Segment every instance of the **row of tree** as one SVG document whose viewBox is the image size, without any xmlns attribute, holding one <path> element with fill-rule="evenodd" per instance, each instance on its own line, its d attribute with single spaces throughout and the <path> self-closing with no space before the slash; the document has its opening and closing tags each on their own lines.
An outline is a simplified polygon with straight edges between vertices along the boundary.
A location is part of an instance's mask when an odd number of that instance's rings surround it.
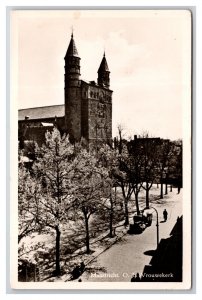
<svg viewBox="0 0 202 300">
<path fill-rule="evenodd" d="M 72 221 L 82 220 L 85 228 L 85 236 L 86 252 L 90 254 L 90 232 L 89 228 L 93 219 L 93 215 L 103 217 L 103 222 L 109 223 L 109 236 L 113 237 L 113 228 L 115 221 L 115 215 L 122 209 L 126 226 L 129 222 L 129 211 L 128 206 L 133 192 L 135 196 L 135 210 L 140 213 L 139 201 L 138 197 L 141 189 L 146 191 L 145 207 L 149 207 L 149 191 L 154 183 L 161 183 L 161 199 L 163 195 L 163 184 L 174 178 L 176 182 L 180 182 L 182 147 L 181 143 L 174 143 L 167 140 L 153 139 L 146 137 L 126 142 L 121 137 L 113 145 L 103 145 L 97 149 L 87 147 L 84 140 L 76 144 L 70 144 L 67 136 L 61 136 L 58 130 L 54 129 L 53 133 L 47 132 L 45 142 L 42 147 L 34 146 L 34 150 L 27 154 L 25 149 L 20 152 L 19 158 L 31 154 L 32 162 L 28 167 L 20 159 L 19 168 L 19 195 L 18 199 L 19 211 L 19 236 L 18 241 L 33 232 L 39 232 L 50 229 L 55 232 L 55 261 L 56 269 L 55 274 L 59 275 L 61 271 L 60 265 L 61 233 L 65 225 Z M 122 193 L 122 203 L 116 193 L 117 186 Z"/>
</svg>

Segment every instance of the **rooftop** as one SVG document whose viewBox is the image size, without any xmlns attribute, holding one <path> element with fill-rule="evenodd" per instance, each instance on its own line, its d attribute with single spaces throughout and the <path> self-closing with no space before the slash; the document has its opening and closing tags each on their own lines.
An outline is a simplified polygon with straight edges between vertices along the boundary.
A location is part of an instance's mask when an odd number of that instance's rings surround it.
<svg viewBox="0 0 202 300">
<path fill-rule="evenodd" d="M 98 73 L 103 72 L 109 72 L 109 68 L 105 57 L 105 52 L 104 55 L 98 70 Z"/>
<path fill-rule="evenodd" d="M 78 52 L 76 47 L 75 42 L 73 38 L 73 33 L 71 36 L 71 39 L 66 53 L 65 57 L 70 56 L 72 56 L 79 57 Z"/>
<path fill-rule="evenodd" d="M 63 117 L 65 113 L 64 104 L 60 105 L 56 105 L 50 106 L 38 107 L 22 109 L 18 110 L 18 120 L 24 120 L 27 116 L 28 118 L 29 119 L 41 119 L 59 117 Z"/>
</svg>

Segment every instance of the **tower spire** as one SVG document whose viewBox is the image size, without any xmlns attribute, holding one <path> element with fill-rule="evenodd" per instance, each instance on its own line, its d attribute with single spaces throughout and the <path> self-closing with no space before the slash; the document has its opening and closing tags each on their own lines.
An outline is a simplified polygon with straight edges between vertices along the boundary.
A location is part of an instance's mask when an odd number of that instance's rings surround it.
<svg viewBox="0 0 202 300">
<path fill-rule="evenodd" d="M 65 58 L 69 56 L 79 57 L 78 53 L 74 39 L 73 34 L 73 26 L 72 28 L 71 39 L 66 53 Z"/>
<path fill-rule="evenodd" d="M 79 140 L 81 136 L 81 107 L 80 90 L 81 86 L 80 73 L 80 59 L 75 43 L 73 35 L 73 26 L 72 28 L 71 37 L 67 51 L 65 57 L 65 123 L 66 131 L 69 135 L 71 141 Z M 75 111 L 75 106 L 77 108 Z"/>
<path fill-rule="evenodd" d="M 105 55 L 105 50 L 103 56 L 103 57 L 100 65 L 98 71 L 98 84 L 107 88 L 109 88 L 110 84 L 110 80 L 109 76 L 110 72 L 109 69 Z"/>
</svg>

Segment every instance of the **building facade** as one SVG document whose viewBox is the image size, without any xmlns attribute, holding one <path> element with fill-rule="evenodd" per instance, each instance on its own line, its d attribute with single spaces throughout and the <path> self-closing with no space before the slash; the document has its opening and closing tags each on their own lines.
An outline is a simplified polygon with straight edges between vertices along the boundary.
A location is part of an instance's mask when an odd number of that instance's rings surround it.
<svg viewBox="0 0 202 300">
<path fill-rule="evenodd" d="M 86 81 L 81 79 L 80 65 L 81 59 L 79 56 L 74 39 L 73 34 L 72 35 L 64 59 L 65 63 L 64 86 L 64 105 L 60 105 L 41 107 L 19 110 L 19 139 L 22 143 L 27 140 L 34 140 L 40 145 L 44 142 L 46 129 L 50 130 L 55 126 L 60 130 L 61 134 L 68 133 L 71 142 L 79 141 L 82 137 L 89 143 L 97 143 L 102 142 L 111 143 L 112 135 L 112 90 L 110 90 L 110 73 L 105 55 L 105 52 L 98 70 L 98 76 L 97 81 Z"/>
</svg>

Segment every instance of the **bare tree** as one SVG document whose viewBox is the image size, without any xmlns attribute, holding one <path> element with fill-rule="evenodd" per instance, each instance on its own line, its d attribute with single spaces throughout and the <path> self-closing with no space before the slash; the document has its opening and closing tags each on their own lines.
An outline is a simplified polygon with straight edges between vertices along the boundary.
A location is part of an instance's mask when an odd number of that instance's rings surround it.
<svg viewBox="0 0 202 300">
<path fill-rule="evenodd" d="M 142 148 L 141 143 L 138 143 L 136 136 L 135 139 L 130 141 L 128 144 L 128 149 L 130 157 L 131 162 L 130 165 L 130 169 L 128 170 L 130 179 L 135 197 L 135 199 L 136 211 L 138 215 L 140 214 L 139 201 L 138 196 L 139 198 L 139 193 L 142 187 L 143 183 L 142 171 L 144 160 L 143 161 Z"/>
<path fill-rule="evenodd" d="M 163 185 L 165 182 L 166 187 L 165 194 L 167 194 L 167 184 L 169 168 L 170 164 L 170 160 L 173 153 L 173 144 L 168 140 L 164 140 L 162 139 L 160 144 L 156 153 L 157 161 L 157 169 L 159 176 L 160 183 L 161 187 L 160 192 L 160 199 L 163 199 L 164 192 L 163 191 Z"/>
<path fill-rule="evenodd" d="M 139 139 L 141 155 L 142 155 L 142 161 L 141 174 L 142 182 L 144 182 L 143 186 L 142 184 L 143 189 L 145 189 L 146 193 L 146 208 L 149 208 L 149 192 L 154 182 L 157 175 L 157 157 L 158 149 L 160 141 L 160 138 L 151 138 L 147 135 L 144 137 Z"/>
<path fill-rule="evenodd" d="M 125 134 L 124 131 L 124 125 L 122 124 L 118 124 L 117 128 L 118 132 L 118 146 L 119 154 L 121 154 L 123 149 L 124 139 Z"/>
</svg>

